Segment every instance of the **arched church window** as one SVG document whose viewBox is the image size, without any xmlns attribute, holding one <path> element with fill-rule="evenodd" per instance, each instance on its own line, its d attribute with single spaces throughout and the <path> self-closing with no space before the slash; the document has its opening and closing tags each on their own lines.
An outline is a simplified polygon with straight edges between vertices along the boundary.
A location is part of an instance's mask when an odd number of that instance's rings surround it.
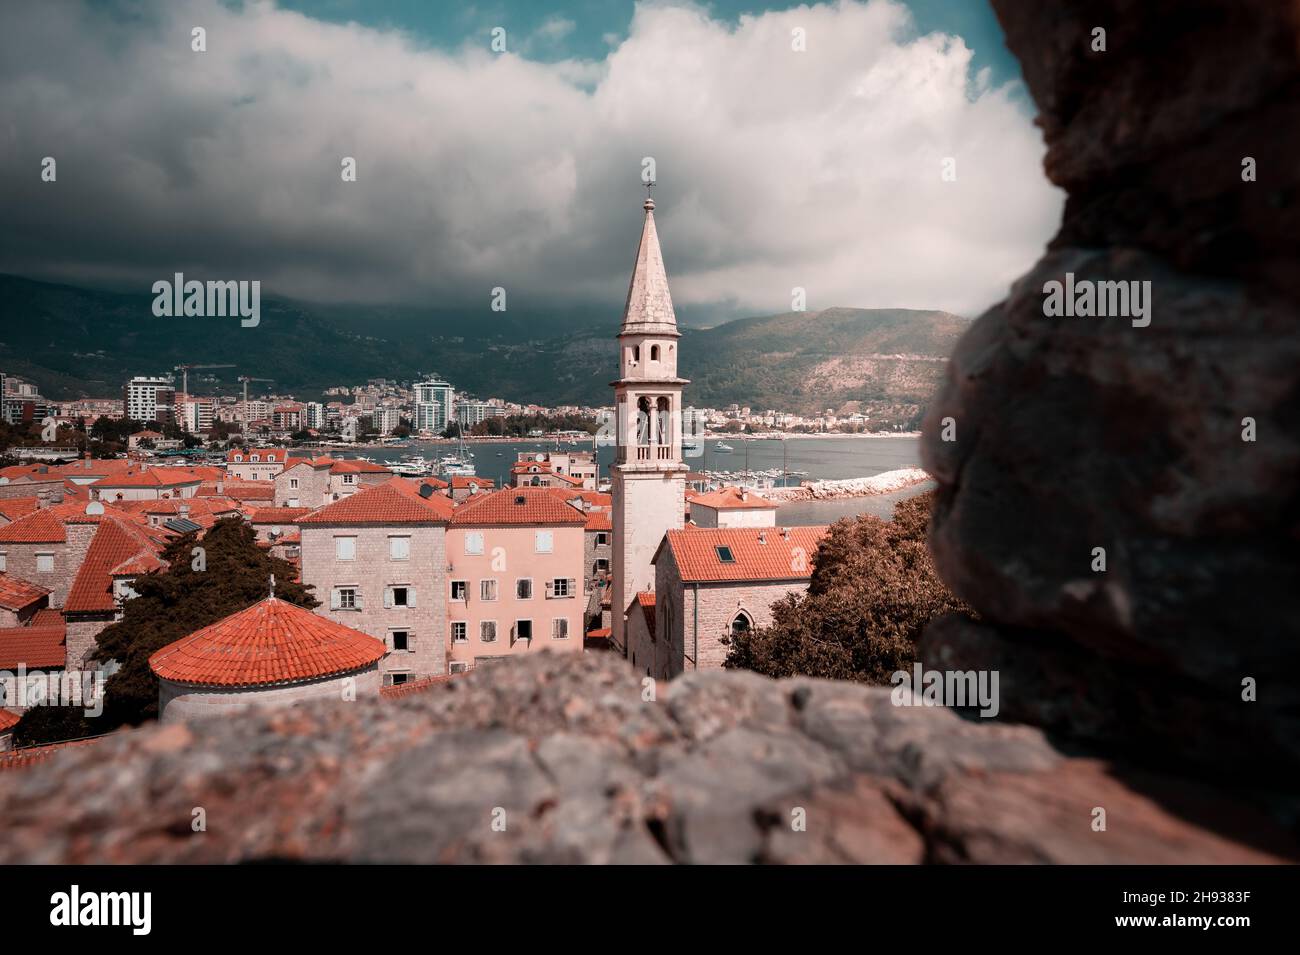
<svg viewBox="0 0 1300 955">
<path fill-rule="evenodd" d="M 658 361 L 660 358 L 660 346 L 656 344 L 651 346 L 650 357 L 650 361 Z"/>
<path fill-rule="evenodd" d="M 731 631 L 732 635 L 740 635 L 748 633 L 753 627 L 753 621 L 745 611 L 740 611 L 731 622 Z"/>
</svg>

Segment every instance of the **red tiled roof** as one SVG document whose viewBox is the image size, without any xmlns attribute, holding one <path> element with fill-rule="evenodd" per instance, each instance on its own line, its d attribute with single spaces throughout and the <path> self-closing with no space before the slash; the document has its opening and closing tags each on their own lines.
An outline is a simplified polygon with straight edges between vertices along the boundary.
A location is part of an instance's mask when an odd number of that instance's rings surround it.
<svg viewBox="0 0 1300 955">
<path fill-rule="evenodd" d="M 143 469 L 136 472 L 128 472 L 118 475 L 108 475 L 92 483 L 99 492 L 109 488 L 174 487 L 186 484 L 202 482 L 203 477 L 186 469 L 176 468 L 157 468 Z"/>
<path fill-rule="evenodd" d="M 110 517 L 101 521 L 70 590 L 63 609 L 67 612 L 102 612 L 116 610 L 117 604 L 113 592 L 114 576 L 137 576 L 167 566 L 158 556 L 159 543 L 132 522 Z"/>
<path fill-rule="evenodd" d="M 218 482 L 205 482 L 195 494 L 199 497 L 223 496 L 237 501 L 264 500 L 274 500 L 275 492 L 275 485 L 271 482 L 255 482 L 225 481 L 220 483 L 221 490 L 218 490 Z"/>
<path fill-rule="evenodd" d="M 0 501 L 0 517 L 11 522 L 38 509 L 39 503 L 37 497 L 20 497 Z"/>
<path fill-rule="evenodd" d="M 656 606 L 656 595 L 654 591 L 646 591 L 637 593 L 627 610 L 628 615 L 632 612 L 633 607 L 639 606 L 646 622 L 649 633 L 654 636 L 656 632 L 655 628 Z"/>
<path fill-rule="evenodd" d="M 25 608 L 49 594 L 49 590 L 19 578 L 0 572 L 0 607 L 16 612 Z"/>
<path fill-rule="evenodd" d="M 21 718 L 20 716 L 7 709 L 0 709 L 0 733 L 10 729 L 18 723 Z"/>
<path fill-rule="evenodd" d="M 352 473 L 391 473 L 388 468 L 375 463 L 351 459 L 346 460 L 336 460 L 332 462 L 329 469 L 331 474 Z"/>
<path fill-rule="evenodd" d="M 444 522 L 451 519 L 453 507 L 450 501 L 442 495 L 432 494 L 427 498 L 421 497 L 417 490 L 406 482 L 389 481 L 367 487 L 347 497 L 318 509 L 297 520 L 300 525 L 323 524 L 392 524 Z"/>
<path fill-rule="evenodd" d="M 382 687 L 380 691 L 381 698 L 391 700 L 426 691 L 432 687 L 450 682 L 453 677 L 460 674 L 446 674 L 442 675 L 426 677 L 400 684 Z"/>
<path fill-rule="evenodd" d="M 608 638 L 611 636 L 612 632 L 611 628 L 607 627 L 602 627 L 588 631 L 586 637 L 591 639 Z"/>
<path fill-rule="evenodd" d="M 312 508 L 302 507 L 272 507 L 254 509 L 249 521 L 254 524 L 281 524 L 294 523 L 296 519 L 311 512 Z"/>
<path fill-rule="evenodd" d="M 263 464 L 270 463 L 287 463 L 288 457 L 288 450 L 280 448 L 242 448 L 228 450 L 226 456 L 227 462 L 236 464 L 257 463 Z M 259 459 L 256 463 L 251 460 L 253 454 L 258 455 Z M 237 455 L 242 459 L 235 461 Z"/>
<path fill-rule="evenodd" d="M 583 512 L 569 503 L 564 492 L 549 488 L 505 488 L 500 490 L 468 499 L 456 507 L 451 522 L 453 526 L 481 526 L 559 524 L 586 524 L 587 517 Z"/>
<path fill-rule="evenodd" d="M 48 508 L 32 512 L 0 528 L 0 543 L 47 543 L 62 542 L 66 540 L 65 524 Z"/>
<path fill-rule="evenodd" d="M 612 509 L 612 494 L 588 490 L 576 490 L 567 493 L 570 501 L 578 497 L 592 508 L 607 509 Z"/>
<path fill-rule="evenodd" d="M 718 510 L 768 509 L 775 509 L 776 504 L 752 492 L 744 491 L 735 487 L 724 487 L 712 492 L 697 494 L 688 497 L 690 504 L 699 504 Z"/>
<path fill-rule="evenodd" d="M 32 617 L 29 625 L 33 627 L 39 627 L 64 626 L 64 619 L 60 608 L 40 608 Z"/>
<path fill-rule="evenodd" d="M 719 582 L 753 580 L 796 580 L 809 578 L 819 543 L 827 535 L 827 525 L 811 527 L 771 528 L 700 528 L 692 526 L 667 532 L 656 553 L 654 560 L 660 560 L 666 547 L 670 550 L 683 582 Z M 732 562 L 724 562 L 718 552 L 719 547 L 730 548 Z"/>
<path fill-rule="evenodd" d="M 179 683 L 210 686 L 258 686 L 313 679 L 356 671 L 376 663 L 387 653 L 383 641 L 276 598 L 270 597 L 162 648 L 150 657 L 149 664 L 156 676 Z"/>
<path fill-rule="evenodd" d="M 16 671 L 21 664 L 29 670 L 36 669 L 63 668 L 66 664 L 65 625 L 56 626 L 0 628 L 0 670 Z"/>
<path fill-rule="evenodd" d="M 454 475 L 451 479 L 451 488 L 454 490 L 471 489 L 469 488 L 489 489 L 496 488 L 493 479 L 474 476 L 460 476 Z"/>
<path fill-rule="evenodd" d="M 587 515 L 586 530 L 604 531 L 608 531 L 612 530 L 612 524 L 609 512 L 603 511 L 589 511 Z"/>
</svg>

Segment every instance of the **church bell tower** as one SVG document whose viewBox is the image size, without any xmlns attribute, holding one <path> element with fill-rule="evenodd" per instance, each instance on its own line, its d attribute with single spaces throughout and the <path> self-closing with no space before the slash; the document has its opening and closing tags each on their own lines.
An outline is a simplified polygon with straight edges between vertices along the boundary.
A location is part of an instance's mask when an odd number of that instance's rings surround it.
<svg viewBox="0 0 1300 955">
<path fill-rule="evenodd" d="M 616 649 L 627 654 L 625 613 L 637 592 L 654 589 L 652 559 L 667 530 L 683 527 L 686 466 L 682 456 L 682 390 L 687 381 L 677 376 L 679 334 L 657 234 L 652 197 L 644 201 L 645 218 L 619 333 L 619 378 L 611 384 L 615 391 L 616 457 L 612 473 L 613 524 L 612 589 L 612 638 Z"/>
</svg>

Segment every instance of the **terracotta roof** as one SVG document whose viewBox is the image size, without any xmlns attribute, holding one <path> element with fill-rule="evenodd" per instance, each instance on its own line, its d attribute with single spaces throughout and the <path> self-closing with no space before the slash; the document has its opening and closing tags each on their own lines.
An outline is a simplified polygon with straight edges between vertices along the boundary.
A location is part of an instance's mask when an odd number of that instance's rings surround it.
<svg viewBox="0 0 1300 955">
<path fill-rule="evenodd" d="M 565 494 L 556 488 L 506 488 L 466 500 L 455 508 L 451 522 L 453 526 L 476 526 L 570 524 L 586 525 L 587 515 L 569 503 Z"/>
<path fill-rule="evenodd" d="M 51 608 L 45 607 L 40 609 L 34 614 L 29 623 L 29 626 L 36 627 L 42 627 L 61 626 L 65 623 L 61 610 L 57 608 Z"/>
<path fill-rule="evenodd" d="M 67 612 L 100 612 L 116 610 L 117 604 L 113 592 L 114 576 L 136 576 L 163 568 L 167 565 L 158 557 L 159 542 L 133 523 L 113 517 L 108 517 L 101 521 L 70 590 L 63 609 Z"/>
<path fill-rule="evenodd" d="M 0 517 L 11 522 L 38 509 L 39 503 L 37 497 L 20 497 L 0 501 Z"/>
<path fill-rule="evenodd" d="M 203 477 L 186 469 L 174 468 L 143 468 L 138 471 L 106 476 L 94 482 L 94 487 L 101 491 L 107 488 L 171 487 L 194 483 L 201 483 Z"/>
<path fill-rule="evenodd" d="M 367 487 L 347 497 L 320 508 L 298 519 L 299 525 L 326 524 L 396 524 L 445 522 L 452 518 L 452 504 L 446 497 L 435 493 L 426 498 L 406 482 L 389 481 Z"/>
<path fill-rule="evenodd" d="M 612 524 L 609 512 L 603 511 L 591 511 L 587 513 L 586 530 L 607 531 L 612 530 Z"/>
<path fill-rule="evenodd" d="M 265 464 L 270 463 L 286 463 L 288 459 L 288 450 L 281 448 L 241 448 L 228 450 L 226 456 L 227 462 L 240 464 L 253 463 Z M 255 453 L 260 459 L 255 462 L 251 460 Z M 236 456 L 241 457 L 240 461 L 235 460 Z"/>
<path fill-rule="evenodd" d="M 588 490 L 575 490 L 567 493 L 570 500 L 577 498 L 581 499 L 592 508 L 612 509 L 612 494 Z"/>
<path fill-rule="evenodd" d="M 29 670 L 38 669 L 62 668 L 66 665 L 65 626 L 61 624 L 57 626 L 32 626 L 0 629 L 0 670 L 15 671 L 22 665 Z"/>
<path fill-rule="evenodd" d="M 391 473 L 387 467 L 371 462 L 350 459 L 348 460 L 336 460 L 332 462 L 329 469 L 331 474 L 348 473 Z"/>
<path fill-rule="evenodd" d="M 18 723 L 21 718 L 18 714 L 6 709 L 0 709 L 0 733 L 10 729 Z"/>
<path fill-rule="evenodd" d="M 258 500 L 274 500 L 275 494 L 275 485 L 271 482 L 255 482 L 225 481 L 220 483 L 220 490 L 218 490 L 218 482 L 204 482 L 196 493 L 197 497 L 223 496 L 237 501 Z"/>
<path fill-rule="evenodd" d="M 474 476 L 466 476 L 454 475 L 451 479 L 451 486 L 453 490 L 474 488 L 485 489 L 492 489 L 496 487 L 493 479 Z"/>
<path fill-rule="evenodd" d="M 445 674 L 443 675 L 426 677 L 400 684 L 385 686 L 380 689 L 381 698 L 390 700 L 396 699 L 426 691 L 432 687 L 450 682 L 453 677 L 461 674 Z"/>
<path fill-rule="evenodd" d="M 611 628 L 607 627 L 602 627 L 593 629 L 587 632 L 586 637 L 591 639 L 608 638 L 611 636 L 612 632 Z"/>
<path fill-rule="evenodd" d="M 735 487 L 724 487 L 712 492 L 691 495 L 687 498 L 691 504 L 699 504 L 718 510 L 775 509 L 777 505 L 753 492 L 744 491 Z"/>
<path fill-rule="evenodd" d="M 809 578 L 818 546 L 829 530 L 826 525 L 812 527 L 770 528 L 725 528 L 721 529 L 690 527 L 668 531 L 654 558 L 656 562 L 663 556 L 665 547 L 670 549 L 683 582 L 717 582 L 755 580 L 797 580 Z M 732 559 L 728 562 L 722 558 L 728 551 Z"/>
<path fill-rule="evenodd" d="M 256 524 L 279 524 L 294 523 L 296 519 L 311 512 L 312 508 L 300 507 L 273 507 L 271 508 L 257 508 L 251 515 L 250 522 Z"/>
<path fill-rule="evenodd" d="M 378 662 L 386 653 L 384 642 L 275 597 L 270 597 L 162 648 L 150 656 L 149 665 L 158 677 L 181 683 L 210 686 L 260 686 L 320 678 L 359 670 Z"/>
<path fill-rule="evenodd" d="M 0 543 L 52 543 L 66 541 L 64 522 L 49 508 L 32 512 L 0 528 Z"/>
<path fill-rule="evenodd" d="M 646 622 L 649 633 L 653 637 L 656 632 L 655 626 L 656 610 L 656 595 L 654 591 L 637 592 L 626 612 L 630 615 L 634 607 L 639 606 Z"/>
<path fill-rule="evenodd" d="M 0 572 L 0 607 L 13 611 L 20 611 L 49 594 L 49 590 L 19 578 Z"/>
</svg>

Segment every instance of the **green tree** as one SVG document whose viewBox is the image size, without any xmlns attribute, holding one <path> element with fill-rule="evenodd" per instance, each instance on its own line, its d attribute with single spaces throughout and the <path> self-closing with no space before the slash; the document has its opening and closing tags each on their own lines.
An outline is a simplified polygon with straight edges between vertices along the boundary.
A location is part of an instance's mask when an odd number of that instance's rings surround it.
<svg viewBox="0 0 1300 955">
<path fill-rule="evenodd" d="M 99 662 L 115 661 L 119 667 L 106 682 L 104 712 L 98 718 L 86 719 L 77 707 L 36 707 L 27 711 L 15 729 L 15 742 L 22 747 L 105 733 L 124 725 L 135 725 L 157 717 L 158 682 L 148 665 L 149 656 L 163 647 L 251 605 L 268 596 L 270 577 L 274 573 L 276 597 L 310 609 L 318 605 L 309 588 L 295 581 L 295 567 L 258 546 L 253 529 L 240 518 L 228 518 L 218 522 L 198 541 L 193 533 L 173 540 L 162 554 L 169 568 L 137 579 L 133 586 L 138 595 L 123 604 L 123 618 L 100 632 L 92 658 Z M 205 569 L 195 569 L 194 547 L 202 547 Z"/>
<path fill-rule="evenodd" d="M 925 540 L 934 496 L 933 492 L 900 501 L 895 508 L 892 522 L 865 515 L 836 522 L 818 549 L 807 593 L 790 595 L 774 604 L 772 624 L 731 638 L 725 666 L 752 670 L 774 677 L 805 675 L 886 685 L 892 672 L 910 667 L 915 659 L 915 644 L 926 624 L 944 613 L 972 611 L 948 591 L 938 576 Z"/>
</svg>

